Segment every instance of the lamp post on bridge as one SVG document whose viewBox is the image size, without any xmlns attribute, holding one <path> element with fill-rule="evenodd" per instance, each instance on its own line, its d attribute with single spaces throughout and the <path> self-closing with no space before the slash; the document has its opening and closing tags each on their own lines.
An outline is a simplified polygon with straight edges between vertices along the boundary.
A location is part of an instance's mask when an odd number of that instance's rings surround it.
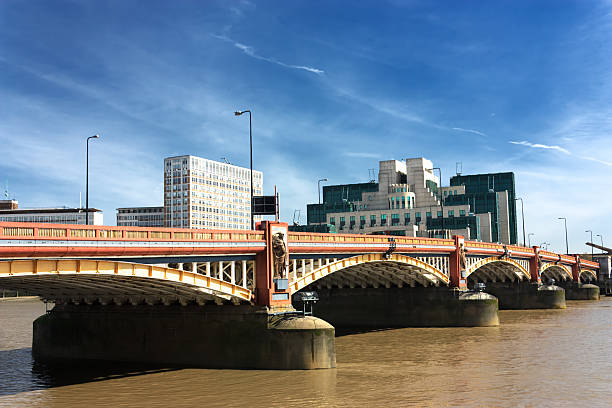
<svg viewBox="0 0 612 408">
<path fill-rule="evenodd" d="M 531 239 L 530 239 L 532 235 L 536 235 L 533 233 L 529 233 L 528 235 L 528 239 L 529 247 L 531 247 Z"/>
<path fill-rule="evenodd" d="M 603 247 L 604 246 L 603 241 L 602 235 L 599 234 L 595 235 L 600 237 L 601 245 Z M 602 249 L 602 253 L 604 253 L 604 250 Z"/>
<path fill-rule="evenodd" d="M 86 145 L 86 204 L 85 215 L 86 221 L 85 225 L 89 225 L 89 220 L 88 213 L 89 215 L 88 193 L 88 167 L 89 145 L 89 140 L 92 139 L 97 139 L 99 138 L 99 134 L 95 134 L 95 135 L 88 137 L 87 136 Z"/>
<path fill-rule="evenodd" d="M 317 181 L 318 187 L 318 195 L 319 213 L 319 220 L 320 222 L 321 210 L 320 206 L 321 204 L 321 185 L 320 187 L 321 182 L 326 182 L 329 180 L 326 178 L 322 178 Z"/>
<path fill-rule="evenodd" d="M 250 152 L 250 210 L 251 226 L 251 230 L 255 229 L 254 225 L 253 204 L 253 199 L 254 195 L 253 190 L 254 186 L 253 185 L 253 160 L 252 137 L 252 114 L 250 110 L 245 110 L 241 111 L 234 111 L 235 116 L 239 116 L 245 113 L 249 113 L 249 130 Z"/>
<path fill-rule="evenodd" d="M 566 250 L 566 254 L 569 255 L 568 239 L 567 228 L 567 221 L 565 217 L 558 217 L 558 219 L 563 220 L 564 220 L 565 232 Z"/>
<path fill-rule="evenodd" d="M 525 225 L 524 212 L 524 208 L 523 199 L 519 197 L 514 199 L 516 201 L 520 200 L 521 204 L 522 223 L 523 239 L 523 246 L 525 246 Z"/>
<path fill-rule="evenodd" d="M 590 243 L 593 243 L 593 234 L 592 230 L 587 230 L 584 232 L 590 233 Z M 593 248 L 591 245 L 591 260 L 593 260 Z"/>
<path fill-rule="evenodd" d="M 543 242 L 540 244 L 540 248 L 541 246 L 544 250 L 548 250 L 548 245 L 550 245 L 550 243 L 548 242 Z"/>
</svg>

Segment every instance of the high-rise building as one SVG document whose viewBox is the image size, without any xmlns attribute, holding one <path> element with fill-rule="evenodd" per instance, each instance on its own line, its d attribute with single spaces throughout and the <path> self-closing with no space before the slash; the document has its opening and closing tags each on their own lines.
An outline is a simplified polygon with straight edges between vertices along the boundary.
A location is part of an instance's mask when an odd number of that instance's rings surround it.
<svg viewBox="0 0 612 408">
<path fill-rule="evenodd" d="M 117 208 L 116 220 L 117 226 L 155 227 L 164 227 L 164 207 L 130 207 L 128 208 Z"/>
<path fill-rule="evenodd" d="M 508 243 L 515 243 L 516 233 L 512 234 L 512 220 L 516 220 L 514 204 L 509 205 L 510 197 L 514 198 L 514 181 L 512 173 L 500 173 L 497 188 L 493 194 L 496 204 L 495 208 L 483 204 L 480 196 L 476 195 L 474 205 L 474 194 L 467 195 L 468 187 L 460 182 L 453 183 L 448 187 L 440 187 L 440 181 L 434 172 L 432 162 L 424 158 L 410 158 L 404 162 L 389 160 L 379 162 L 379 182 L 323 186 L 323 204 L 311 204 L 307 205 L 308 225 L 331 224 L 341 233 L 358 233 L 415 236 L 447 237 L 451 235 L 462 235 L 470 239 Z M 512 176 L 511 185 L 506 185 L 508 174 Z M 499 225 L 502 233 L 498 235 Z"/>
<path fill-rule="evenodd" d="M 251 204 L 250 199 L 250 182 L 251 178 L 250 169 L 189 155 L 164 158 L 164 226 L 169 227 L 192 228 L 250 229 Z M 263 194 L 263 172 L 253 170 L 253 184 L 255 197 Z M 261 217 L 256 217 L 256 222 Z"/>
</svg>

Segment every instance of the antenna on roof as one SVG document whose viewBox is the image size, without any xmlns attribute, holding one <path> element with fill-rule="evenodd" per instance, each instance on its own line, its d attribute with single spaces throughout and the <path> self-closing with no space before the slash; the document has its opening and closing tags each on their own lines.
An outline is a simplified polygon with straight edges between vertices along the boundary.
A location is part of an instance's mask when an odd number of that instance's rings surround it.
<svg viewBox="0 0 612 408">
<path fill-rule="evenodd" d="M 227 164 L 231 164 L 226 157 L 221 157 L 222 160 Z"/>
<path fill-rule="evenodd" d="M 375 170 L 374 168 L 370 168 L 369 170 L 368 168 L 369 173 L 368 178 L 369 176 L 369 181 L 370 183 L 374 183 L 376 181 Z"/>
<path fill-rule="evenodd" d="M 458 176 L 462 174 L 462 162 L 456 162 L 456 175 L 458 175 Z"/>
</svg>

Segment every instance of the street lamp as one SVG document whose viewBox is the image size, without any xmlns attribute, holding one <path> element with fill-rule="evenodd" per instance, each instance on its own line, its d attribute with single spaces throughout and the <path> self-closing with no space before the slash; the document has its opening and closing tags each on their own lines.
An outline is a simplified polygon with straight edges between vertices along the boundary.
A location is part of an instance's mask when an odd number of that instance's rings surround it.
<svg viewBox="0 0 612 408">
<path fill-rule="evenodd" d="M 246 110 L 242 111 L 234 111 L 235 116 L 239 116 L 245 113 L 249 113 L 249 124 L 250 146 L 250 203 L 251 225 L 251 229 L 253 230 L 255 229 L 254 225 L 253 206 L 253 196 L 254 198 L 253 189 L 253 164 L 252 141 L 252 117 L 251 119 L 252 114 L 250 110 Z"/>
<path fill-rule="evenodd" d="M 318 183 L 318 194 L 319 212 L 319 222 L 321 221 L 320 216 L 321 218 L 321 190 L 320 183 L 322 182 L 326 182 L 329 180 L 326 178 L 322 178 L 324 179 L 319 179 L 317 183 Z"/>
<path fill-rule="evenodd" d="M 89 140 L 92 139 L 98 139 L 100 135 L 96 134 L 95 135 L 88 137 L 87 136 L 86 145 L 86 207 L 85 211 L 86 225 L 89 225 L 89 220 L 88 215 L 89 211 L 88 196 L 88 166 L 89 144 Z"/>
<path fill-rule="evenodd" d="M 604 246 L 603 241 L 602 235 L 598 234 L 595 236 L 599 236 L 601 241 L 601 245 L 602 247 Z M 603 247 L 602 249 L 602 253 L 604 253 Z"/>
<path fill-rule="evenodd" d="M 540 248 L 541 246 L 544 250 L 548 250 L 548 245 L 550 245 L 550 243 L 548 242 L 544 242 L 540 244 Z"/>
<path fill-rule="evenodd" d="M 569 255 L 568 243 L 567 226 L 567 221 L 565 217 L 558 217 L 558 219 L 563 220 L 564 220 L 565 230 L 566 249 L 566 254 Z"/>
<path fill-rule="evenodd" d="M 323 178 L 318 180 L 318 203 L 321 204 L 321 198 L 320 187 L 320 183 L 324 181 L 325 182 L 329 181 L 328 180 L 327 178 Z"/>
<path fill-rule="evenodd" d="M 525 246 L 525 225 L 524 212 L 523 199 L 519 197 L 520 198 L 515 198 L 515 202 L 516 201 L 520 200 L 521 204 L 522 223 L 523 235 L 523 246 Z"/>
<path fill-rule="evenodd" d="M 529 233 L 527 239 L 528 237 L 528 243 L 529 245 L 527 246 L 531 247 L 531 241 L 530 237 L 533 235 L 536 235 L 533 233 Z"/>
<path fill-rule="evenodd" d="M 593 243 L 593 234 L 592 230 L 587 230 L 584 232 L 590 233 L 590 243 Z M 593 258 L 593 248 L 591 245 L 591 261 Z"/>
</svg>

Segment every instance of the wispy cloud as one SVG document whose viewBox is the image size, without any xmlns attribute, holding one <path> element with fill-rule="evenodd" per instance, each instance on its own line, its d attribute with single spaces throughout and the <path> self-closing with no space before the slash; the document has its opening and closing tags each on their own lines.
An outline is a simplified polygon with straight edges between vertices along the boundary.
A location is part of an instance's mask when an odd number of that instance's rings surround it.
<svg viewBox="0 0 612 408">
<path fill-rule="evenodd" d="M 509 143 L 517 145 L 521 145 L 533 148 L 542 149 L 546 149 L 555 150 L 563 153 L 568 155 L 572 155 L 571 154 L 568 150 L 556 145 L 549 145 L 534 143 L 536 144 L 526 141 L 519 141 L 521 142 L 514 141 L 510 141 Z"/>
<path fill-rule="evenodd" d="M 359 158 L 364 158 L 379 159 L 381 156 L 379 154 L 366 152 L 346 152 L 342 154 L 348 157 Z"/>
<path fill-rule="evenodd" d="M 243 53 L 253 58 L 264 61 L 276 64 L 286 68 L 304 70 L 318 75 L 322 75 L 326 72 L 320 69 L 308 66 L 302 65 L 287 64 L 274 58 L 262 56 L 256 53 L 253 47 L 237 42 L 226 36 L 222 35 L 214 35 L 213 33 L 213 37 L 233 44 L 236 48 L 240 49 Z"/>
<path fill-rule="evenodd" d="M 452 130 L 456 130 L 457 131 L 471 133 L 486 137 L 487 135 L 484 133 L 477 130 L 471 129 L 466 129 L 457 127 L 453 127 Z"/>
<path fill-rule="evenodd" d="M 612 166 L 612 162 L 602 160 L 587 156 L 580 156 L 581 159 L 587 160 L 595 162 L 606 165 L 607 166 Z"/>
</svg>

